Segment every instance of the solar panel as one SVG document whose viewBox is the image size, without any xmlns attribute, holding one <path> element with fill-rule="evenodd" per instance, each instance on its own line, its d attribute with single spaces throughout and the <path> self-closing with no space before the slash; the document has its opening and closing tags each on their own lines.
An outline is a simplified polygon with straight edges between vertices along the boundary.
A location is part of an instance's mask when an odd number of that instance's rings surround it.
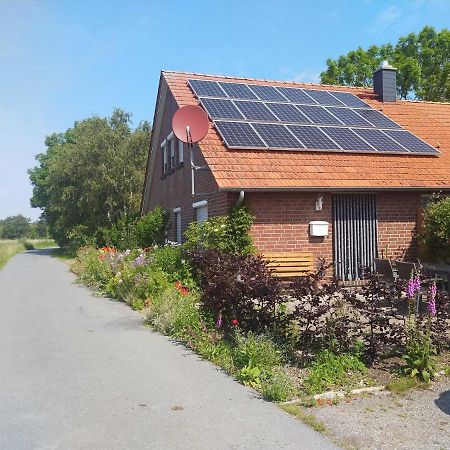
<svg viewBox="0 0 450 450">
<path fill-rule="evenodd" d="M 297 105 L 296 107 L 310 119 L 313 124 L 337 124 L 342 125 L 342 123 L 327 111 L 323 107 L 319 106 Z"/>
<path fill-rule="evenodd" d="M 311 123 L 309 119 L 292 104 L 272 103 L 266 103 L 266 105 L 280 120 L 284 122 L 288 122 Z"/>
<path fill-rule="evenodd" d="M 345 105 L 353 107 L 371 108 L 370 106 L 356 96 L 352 94 L 345 92 L 338 92 L 333 91 L 331 94 L 345 104 Z"/>
<path fill-rule="evenodd" d="M 287 127 L 304 145 L 308 149 L 338 149 L 338 146 L 321 131 L 319 127 L 313 126 L 308 126 L 288 125 Z"/>
<path fill-rule="evenodd" d="M 269 148 L 305 148 L 287 129 L 284 125 L 274 124 L 266 124 L 255 123 L 253 126 L 257 132 L 267 144 Z"/>
<path fill-rule="evenodd" d="M 216 119 L 216 118 L 223 119 L 243 119 L 243 116 L 236 107 L 231 100 L 219 99 L 206 98 L 202 98 L 201 103 L 209 114 L 211 118 Z"/>
<path fill-rule="evenodd" d="M 268 148 L 260 138 L 249 123 L 241 122 L 237 122 L 215 121 L 215 126 L 224 140 L 227 147 L 231 148 L 235 147 L 242 148 L 250 148 L 254 149 L 263 148 Z"/>
<path fill-rule="evenodd" d="M 343 106 L 343 103 L 341 101 L 334 97 L 328 92 L 324 90 L 318 90 L 304 89 L 304 92 L 308 94 L 311 97 L 318 103 L 322 105 L 332 105 Z"/>
<path fill-rule="evenodd" d="M 259 102 L 234 101 L 235 104 L 239 109 L 242 113 L 246 119 L 250 120 L 273 121 L 278 122 L 278 120 L 264 104 Z"/>
<path fill-rule="evenodd" d="M 426 143 L 411 133 L 407 131 L 402 131 L 386 130 L 383 132 L 407 149 L 409 151 L 413 153 L 438 154 L 440 152 L 430 145 Z"/>
<path fill-rule="evenodd" d="M 373 109 L 359 109 L 355 111 L 368 121 L 374 126 L 378 128 L 401 128 L 400 126 L 379 112 Z"/>
<path fill-rule="evenodd" d="M 228 95 L 229 97 L 239 99 L 257 99 L 256 95 L 251 91 L 247 85 L 239 83 L 229 83 L 219 82 L 219 84 L 222 88 Z"/>
<path fill-rule="evenodd" d="M 303 90 L 296 88 L 278 87 L 277 85 L 276 89 L 280 92 L 290 101 L 295 103 L 310 104 L 317 104 L 317 102 L 307 95 Z"/>
<path fill-rule="evenodd" d="M 225 98 L 227 97 L 226 93 L 222 90 L 217 82 L 208 81 L 204 80 L 188 80 L 189 84 L 193 90 L 197 97 L 205 96 L 210 97 L 214 97 Z"/>
<path fill-rule="evenodd" d="M 322 132 L 323 131 L 344 150 L 367 151 L 374 151 L 374 149 L 368 144 L 353 132 L 351 129 L 347 128 L 325 127 L 321 127 Z"/>
<path fill-rule="evenodd" d="M 326 109 L 334 115 L 342 122 L 346 125 L 353 126 L 361 126 L 370 127 L 373 125 L 362 117 L 351 109 L 349 108 L 326 107 Z"/>
<path fill-rule="evenodd" d="M 261 100 L 274 101 L 278 101 L 285 102 L 286 98 L 272 86 L 260 85 L 248 85 L 251 89 L 257 96 Z"/>
<path fill-rule="evenodd" d="M 257 148 L 302 149 L 363 151 L 393 153 L 408 153 L 435 156 L 439 154 L 437 150 L 412 134 L 350 92 L 334 91 L 270 85 L 189 79 L 188 84 L 214 122 L 226 145 L 232 148 Z"/>
<path fill-rule="evenodd" d="M 382 130 L 369 129 L 353 129 L 358 135 L 367 141 L 377 150 L 381 152 L 407 152 L 404 148 L 395 141 L 381 131 Z"/>
</svg>

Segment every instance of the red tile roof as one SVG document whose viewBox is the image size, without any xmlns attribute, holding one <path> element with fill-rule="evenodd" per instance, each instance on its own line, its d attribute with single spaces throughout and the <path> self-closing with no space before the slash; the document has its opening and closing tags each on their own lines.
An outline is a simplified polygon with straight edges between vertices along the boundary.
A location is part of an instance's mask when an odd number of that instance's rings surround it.
<svg viewBox="0 0 450 450">
<path fill-rule="evenodd" d="M 218 184 L 220 189 L 257 189 L 334 188 L 338 189 L 359 188 L 405 188 L 450 189 L 450 103 L 443 103 L 411 101 L 398 101 L 394 103 L 381 103 L 369 89 L 333 86 L 333 90 L 340 90 L 350 92 L 358 96 L 405 128 L 435 147 L 439 146 L 440 156 L 362 154 L 327 152 L 263 150 L 231 150 L 226 147 L 212 124 L 207 136 L 198 144 Z M 188 78 L 244 82 L 249 80 L 245 78 L 228 77 L 176 72 L 162 72 L 164 77 L 179 106 L 198 103 L 187 83 Z M 311 87 L 329 90 L 331 86 L 252 79 L 253 84 L 280 85 L 296 87 Z"/>
</svg>

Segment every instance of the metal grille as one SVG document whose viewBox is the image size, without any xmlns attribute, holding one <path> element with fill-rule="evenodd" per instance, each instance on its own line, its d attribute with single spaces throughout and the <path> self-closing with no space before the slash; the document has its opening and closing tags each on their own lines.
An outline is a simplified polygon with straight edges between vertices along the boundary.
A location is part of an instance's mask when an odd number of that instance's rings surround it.
<svg viewBox="0 0 450 450">
<path fill-rule="evenodd" d="M 338 194 L 333 196 L 333 234 L 335 274 L 340 279 L 346 281 L 351 281 L 361 279 L 364 267 L 368 267 L 373 268 L 373 261 L 377 254 L 377 231 L 376 208 L 376 196 L 373 194 Z"/>
</svg>

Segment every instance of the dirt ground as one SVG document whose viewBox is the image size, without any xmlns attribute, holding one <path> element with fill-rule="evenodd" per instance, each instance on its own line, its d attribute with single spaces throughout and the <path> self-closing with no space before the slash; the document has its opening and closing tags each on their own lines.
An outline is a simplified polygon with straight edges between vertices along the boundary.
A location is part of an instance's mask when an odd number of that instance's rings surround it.
<svg viewBox="0 0 450 450">
<path fill-rule="evenodd" d="M 412 390 L 402 394 L 395 394 L 385 390 L 378 394 L 365 397 L 342 400 L 338 405 L 308 408 L 307 412 L 313 415 L 326 426 L 327 433 L 341 448 L 348 449 L 450 449 L 450 380 L 448 379 L 432 383 L 428 388 Z"/>
</svg>

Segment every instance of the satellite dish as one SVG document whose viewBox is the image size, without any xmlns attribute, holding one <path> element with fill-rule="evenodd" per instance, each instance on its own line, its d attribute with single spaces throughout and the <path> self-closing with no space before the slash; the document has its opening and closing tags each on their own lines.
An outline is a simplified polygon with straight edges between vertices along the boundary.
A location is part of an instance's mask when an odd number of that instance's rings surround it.
<svg viewBox="0 0 450 450">
<path fill-rule="evenodd" d="M 208 131 L 209 127 L 209 120 L 204 110 L 198 106 L 190 105 L 186 105 L 177 110 L 173 117 L 172 124 L 173 131 L 176 137 L 182 141 L 190 144 L 198 142 L 204 138 Z"/>
</svg>

